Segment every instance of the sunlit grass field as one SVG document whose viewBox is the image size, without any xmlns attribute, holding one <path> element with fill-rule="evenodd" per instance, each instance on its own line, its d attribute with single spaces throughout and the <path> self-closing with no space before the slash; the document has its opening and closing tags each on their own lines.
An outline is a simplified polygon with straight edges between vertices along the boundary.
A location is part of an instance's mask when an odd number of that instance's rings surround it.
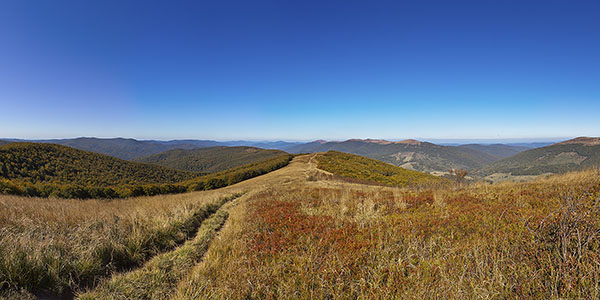
<svg viewBox="0 0 600 300">
<path fill-rule="evenodd" d="M 221 189 L 177 195 L 110 200 L 66 200 L 1 196 L 0 201 L 0 281 L 6 298 L 44 296 L 43 291 L 70 293 L 85 299 L 435 299 L 489 298 L 494 299 L 600 298 L 600 171 L 592 170 L 549 177 L 526 183 L 475 184 L 448 184 L 436 186 L 392 187 L 357 183 L 318 169 L 319 155 L 298 156 L 288 167 Z"/>
<path fill-rule="evenodd" d="M 179 286 L 177 299 L 412 299 L 527 298 L 541 299 L 556 298 L 578 298 L 597 299 L 600 295 L 600 246 L 597 239 L 600 227 L 598 195 L 600 184 L 600 174 L 597 170 L 557 176 L 531 183 L 479 184 L 435 190 L 410 190 L 361 185 L 337 181 L 309 181 L 293 186 L 272 188 L 253 196 L 230 212 L 230 219 L 207 253 L 205 258 Z"/>
</svg>

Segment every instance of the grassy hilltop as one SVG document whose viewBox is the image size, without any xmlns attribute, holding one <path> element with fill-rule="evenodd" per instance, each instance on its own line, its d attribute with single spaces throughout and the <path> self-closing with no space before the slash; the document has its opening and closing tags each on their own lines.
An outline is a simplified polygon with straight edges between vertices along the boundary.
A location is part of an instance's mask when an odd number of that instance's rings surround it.
<svg viewBox="0 0 600 300">
<path fill-rule="evenodd" d="M 334 151 L 328 152 L 317 156 L 318 168 L 340 176 L 378 183 L 385 185 L 402 187 L 429 184 L 440 184 L 447 181 L 439 177 L 417 171 L 409 170 L 372 159 L 356 155 Z"/>
</svg>

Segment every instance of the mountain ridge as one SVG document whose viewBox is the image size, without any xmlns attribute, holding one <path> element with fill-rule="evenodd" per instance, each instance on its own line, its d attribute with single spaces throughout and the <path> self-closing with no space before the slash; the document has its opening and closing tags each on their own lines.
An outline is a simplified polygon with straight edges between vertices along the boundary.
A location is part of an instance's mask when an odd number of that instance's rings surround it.
<svg viewBox="0 0 600 300">
<path fill-rule="evenodd" d="M 193 149 L 172 149 L 167 151 L 136 159 L 137 162 L 150 163 L 155 164 L 174 169 L 188 171 L 210 173 L 214 173 L 237 167 L 239 166 L 262 161 L 278 156 L 287 155 L 287 153 L 280 150 L 262 149 L 254 147 L 238 146 L 229 147 L 225 146 L 217 146 L 212 147 Z"/>
<path fill-rule="evenodd" d="M 398 166 L 413 170 L 430 173 L 435 172 L 444 172 L 450 169 L 475 169 L 497 160 L 494 156 L 479 150 L 449 146 L 442 146 L 427 142 L 414 140 L 410 139 L 397 142 L 392 142 L 383 140 L 365 139 L 350 139 L 350 140 L 330 142 L 315 141 L 290 148 L 288 151 L 292 153 L 308 153 L 336 151 L 359 155 L 378 160 Z"/>
<path fill-rule="evenodd" d="M 495 162 L 476 171 L 479 175 L 486 176 L 494 174 L 527 175 L 539 175 L 547 173 L 561 173 L 596 167 L 600 167 L 600 138 L 594 137 L 580 137 L 556 143 L 548 146 L 528 150 L 507 158 Z"/>
</svg>

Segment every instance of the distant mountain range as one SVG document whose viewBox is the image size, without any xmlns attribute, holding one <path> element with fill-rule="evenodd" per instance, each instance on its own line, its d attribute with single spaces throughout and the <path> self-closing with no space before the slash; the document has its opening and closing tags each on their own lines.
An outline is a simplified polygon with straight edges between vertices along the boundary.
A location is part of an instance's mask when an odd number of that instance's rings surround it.
<svg viewBox="0 0 600 300">
<path fill-rule="evenodd" d="M 121 138 L 103 138 L 81 137 L 80 138 L 68 139 L 34 140 L 4 139 L 7 142 L 23 142 L 52 143 L 72 147 L 81 150 L 94 152 L 104 154 L 123 159 L 132 160 L 174 149 L 193 149 L 220 146 L 248 146 L 267 149 L 275 149 L 284 150 L 287 148 L 298 145 L 299 143 L 279 141 L 271 142 L 235 141 L 221 142 L 209 140 L 174 140 L 168 141 L 140 140 Z"/>
<path fill-rule="evenodd" d="M 477 173 L 484 176 L 491 175 L 497 173 L 504 173 L 512 175 L 538 175 L 546 173 L 560 173 L 594 167 L 600 167 L 600 138 L 582 137 L 557 143 L 549 146 L 528 150 L 507 158 L 503 159 L 481 168 Z"/>
<path fill-rule="evenodd" d="M 174 169 L 197 172 L 209 173 L 213 173 L 222 171 L 251 163 L 259 162 L 283 155 L 287 155 L 287 153 L 279 150 L 267 150 L 253 147 L 237 146 L 233 147 L 218 146 L 213 147 L 194 149 L 174 149 L 137 159 L 135 160 L 139 162 L 155 164 Z"/>
<path fill-rule="evenodd" d="M 224 142 L 205 140 L 181 140 L 163 141 L 116 138 L 107 139 L 82 137 L 73 139 L 40 140 L 35 142 L 60 144 L 81 150 L 99 153 L 123 159 L 151 163 L 175 169 L 202 172 L 214 172 L 245 163 L 249 163 L 281 152 L 271 152 L 257 148 L 282 150 L 291 153 L 308 153 L 336 151 L 364 156 L 408 169 L 440 175 L 450 169 L 467 169 L 471 175 L 484 177 L 492 174 L 533 175 L 548 173 L 559 173 L 598 165 L 600 146 L 597 138 L 579 138 L 550 145 L 541 142 L 512 144 L 469 144 L 453 146 L 436 144 L 415 140 L 391 141 L 372 139 L 354 139 L 343 141 L 328 141 L 320 140 L 307 143 L 277 141 L 273 142 L 233 141 Z M 20 140 L 2 139 L 0 145 Z M 538 145 L 546 147 L 530 148 Z"/>
<path fill-rule="evenodd" d="M 457 146 L 460 147 L 467 148 L 475 150 L 484 152 L 491 155 L 496 159 L 500 159 L 512 156 L 524 151 L 531 149 L 531 148 L 523 146 L 518 146 L 502 144 L 492 144 L 488 145 L 476 144 L 468 144 L 464 145 Z"/>
<path fill-rule="evenodd" d="M 454 146 L 443 146 L 415 140 L 407 140 L 394 142 L 383 140 L 366 139 L 366 140 L 353 139 L 345 141 L 337 142 L 316 141 L 287 148 L 290 153 L 307 153 L 337 151 L 355 154 L 378 160 L 408 169 L 426 172 L 442 172 L 452 169 L 476 169 L 520 151 L 526 148 L 503 145 L 476 145 Z"/>
</svg>

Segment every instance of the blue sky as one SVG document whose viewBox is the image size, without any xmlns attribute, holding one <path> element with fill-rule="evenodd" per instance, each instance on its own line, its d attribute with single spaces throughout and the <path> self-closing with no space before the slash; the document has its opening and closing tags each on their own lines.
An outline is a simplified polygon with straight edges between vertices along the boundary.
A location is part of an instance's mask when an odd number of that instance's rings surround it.
<svg viewBox="0 0 600 300">
<path fill-rule="evenodd" d="M 600 135 L 600 1 L 172 1 L 49 1 L 7 0 L 0 3 L 0 137 L 51 138 L 86 136 L 167 139 L 189 138 L 206 139 L 300 140 L 362 138 L 486 139 L 549 138 Z"/>
</svg>

